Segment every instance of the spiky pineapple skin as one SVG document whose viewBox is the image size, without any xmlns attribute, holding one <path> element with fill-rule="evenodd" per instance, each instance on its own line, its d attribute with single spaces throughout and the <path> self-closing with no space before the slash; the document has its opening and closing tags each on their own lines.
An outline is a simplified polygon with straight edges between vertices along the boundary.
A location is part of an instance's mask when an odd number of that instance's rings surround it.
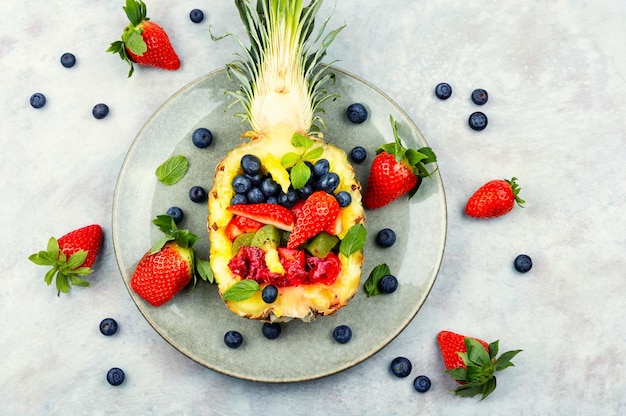
<svg viewBox="0 0 626 416">
<path fill-rule="evenodd" d="M 347 303 L 355 294 L 359 285 L 363 260 L 362 250 L 353 254 L 348 258 L 339 253 L 342 269 L 336 281 L 330 285 L 302 285 L 279 288 L 279 297 L 273 304 L 267 304 L 262 300 L 260 291 L 245 301 L 226 301 L 226 305 L 235 314 L 250 319 L 279 322 L 297 319 L 309 322 L 321 315 L 326 316 L 333 314 Z M 217 166 L 212 189 L 209 193 L 208 207 L 209 211 L 208 222 L 211 267 L 221 295 L 240 279 L 234 276 L 228 266 L 231 255 L 232 244 L 225 233 L 225 227 L 233 216 L 227 209 L 234 194 L 231 184 L 233 178 L 240 173 L 240 160 L 244 154 L 254 154 L 259 157 L 264 167 L 269 169 L 273 176 L 287 173 L 280 165 L 280 155 L 298 150 L 285 140 L 269 140 L 265 138 L 258 138 L 234 148 L 226 156 Z M 361 201 L 361 187 L 344 151 L 333 145 L 320 141 L 324 147 L 323 158 L 328 159 L 332 170 L 342 178 L 337 191 L 348 191 L 352 198 L 352 205 L 341 210 L 341 231 L 337 236 L 342 239 L 350 227 L 358 223 L 364 224 L 364 213 Z"/>
</svg>

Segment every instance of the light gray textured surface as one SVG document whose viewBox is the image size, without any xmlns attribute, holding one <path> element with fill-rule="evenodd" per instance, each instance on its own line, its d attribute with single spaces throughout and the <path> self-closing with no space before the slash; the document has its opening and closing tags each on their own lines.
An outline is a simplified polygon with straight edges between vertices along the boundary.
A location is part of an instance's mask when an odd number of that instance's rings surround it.
<svg viewBox="0 0 626 416">
<path fill-rule="evenodd" d="M 334 9 L 333 26 L 348 24 L 329 51 L 328 59 L 383 90 L 405 110 L 437 152 L 448 205 L 448 237 L 441 272 L 423 308 L 403 333 L 374 357 L 337 375 L 309 382 L 279 385 L 241 381 L 206 369 L 175 350 L 154 331 L 135 306 L 119 274 L 111 239 L 111 214 L 116 180 L 125 156 L 136 134 L 159 106 L 184 85 L 226 64 L 237 49 L 234 41 L 211 42 L 208 25 L 218 34 L 229 30 L 242 33 L 236 10 L 230 1 L 149 1 L 148 11 L 153 20 L 165 27 L 182 60 L 182 70 L 171 72 L 141 68 L 128 80 L 123 62 L 104 52 L 126 24 L 121 1 L 5 2 L 0 7 L 0 61 L 3 81 L 0 95 L 3 195 L 1 208 L 0 285 L 0 414 L 188 414 L 397 414 L 626 414 L 624 293 L 625 169 L 626 56 L 621 52 L 626 34 L 626 6 L 616 1 L 414 1 L 328 2 L 321 13 Z M 455 386 L 444 373 L 434 337 L 443 328 L 490 340 L 500 339 L 501 350 L 521 348 L 514 367 L 499 375 L 497 391 L 484 401 L 454 397 L 447 391 Z M 43 248 L 48 238 L 94 221 L 104 226 L 105 238 L 90 289 L 77 288 L 61 299 L 42 282 L 42 269 L 26 261 L 28 255 Z M 476 187 L 491 178 L 518 176 L 526 206 L 496 220 L 476 221 L 462 215 L 463 204 Z M 397 379 L 388 372 L 389 361 L 400 354 L 411 359 L 415 368 L 409 379 Z M 488 129 L 476 134 L 466 126 L 469 113 L 482 109 L 489 117 Z M 512 271 L 512 259 L 522 251 L 534 257 L 533 270 L 524 276 Z M 127 382 L 116 389 L 105 383 L 106 369 L 120 365 L 127 373 Z M 100 336 L 97 324 L 106 316 L 114 316 L 121 326 L 117 336 Z M 434 385 L 423 395 L 412 390 L 412 377 L 427 373 Z M 473 88 L 487 88 L 490 101 L 480 109 L 468 98 Z M 434 86 L 444 80 L 455 88 L 448 102 L 434 98 Z M 45 93 L 49 102 L 41 111 L 31 108 L 27 100 L 36 90 Z M 101 101 L 112 108 L 106 120 L 94 120 L 90 109 Z M 58 59 L 66 50 L 74 53 L 79 61 L 73 69 L 62 68 Z M 205 22 L 193 25 L 187 14 L 197 6 L 205 11 Z"/>
</svg>

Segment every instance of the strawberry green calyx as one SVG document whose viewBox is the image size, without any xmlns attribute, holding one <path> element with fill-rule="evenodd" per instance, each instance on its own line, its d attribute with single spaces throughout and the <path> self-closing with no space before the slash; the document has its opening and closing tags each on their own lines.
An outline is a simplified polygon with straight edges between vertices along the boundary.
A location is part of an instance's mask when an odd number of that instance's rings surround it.
<svg viewBox="0 0 626 416">
<path fill-rule="evenodd" d="M 187 230 L 179 230 L 176 225 L 173 218 L 169 215 L 159 215 L 153 220 L 153 224 L 157 226 L 165 235 L 155 243 L 150 250 L 150 254 L 156 254 L 169 242 L 175 242 L 180 249 L 190 251 L 191 259 L 190 265 L 194 271 L 194 287 L 198 277 L 213 284 L 214 279 L 213 274 L 210 268 L 208 261 L 199 258 L 192 247 L 197 241 L 199 237 Z"/>
<path fill-rule="evenodd" d="M 47 285 L 51 285 L 54 279 L 57 290 L 57 297 L 62 292 L 67 294 L 72 286 L 90 287 L 90 283 L 80 278 L 94 272 L 90 267 L 80 267 L 86 260 L 88 253 L 86 250 L 80 250 L 75 252 L 68 258 L 65 253 L 61 250 L 57 239 L 53 237 L 48 241 L 46 250 L 30 255 L 29 260 L 37 265 L 46 266 L 51 266 L 51 268 L 46 274 L 44 278 Z"/>
<path fill-rule="evenodd" d="M 436 169 L 431 172 L 426 168 L 425 164 L 435 163 L 437 159 L 436 155 L 430 147 L 424 147 L 417 149 L 405 148 L 402 144 L 398 131 L 397 121 L 390 114 L 390 121 L 394 137 L 394 142 L 385 144 L 376 149 L 376 154 L 383 152 L 393 155 L 396 161 L 404 164 L 410 167 L 414 174 L 420 179 L 427 177 L 431 178 Z M 409 199 L 413 196 L 422 181 L 418 181 L 417 185 L 409 194 Z"/>
<path fill-rule="evenodd" d="M 481 400 L 485 399 L 488 395 L 494 391 L 496 387 L 496 381 L 495 372 L 503 370 L 514 365 L 510 360 L 523 350 L 507 351 L 497 358 L 499 341 L 497 340 L 488 345 L 488 351 L 476 340 L 472 338 L 466 337 L 464 341 L 468 352 L 458 352 L 466 367 L 444 370 L 453 379 L 463 385 L 451 391 L 455 394 L 464 397 L 475 397 L 478 393 L 482 395 Z"/>
<path fill-rule="evenodd" d="M 130 22 L 130 24 L 123 30 L 122 39 L 111 43 L 107 51 L 115 54 L 119 54 L 121 59 L 129 64 L 130 69 L 127 77 L 131 77 L 134 72 L 134 67 L 133 62 L 127 52 L 127 48 L 136 55 L 141 56 L 147 51 L 147 46 L 142 36 L 143 28 L 143 22 L 150 20 L 146 15 L 147 9 L 145 3 L 141 0 L 126 0 L 126 4 L 123 8 Z"/>
<path fill-rule="evenodd" d="M 523 204 L 526 202 L 520 197 L 519 198 L 519 193 L 521 189 L 517 183 L 516 182 L 517 179 L 518 178 L 514 177 L 510 180 L 504 180 L 511 186 L 511 190 L 515 198 L 515 200 L 518 205 L 519 206 L 523 208 Z"/>
</svg>

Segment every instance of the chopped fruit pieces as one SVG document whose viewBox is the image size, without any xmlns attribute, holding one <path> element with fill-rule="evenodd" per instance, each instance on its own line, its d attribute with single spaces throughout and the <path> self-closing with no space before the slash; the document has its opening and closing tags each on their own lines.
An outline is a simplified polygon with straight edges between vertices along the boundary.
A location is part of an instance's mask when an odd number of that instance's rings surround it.
<svg viewBox="0 0 626 416">
<path fill-rule="evenodd" d="M 226 227 L 225 232 L 227 237 L 232 241 L 236 238 L 242 234 L 247 233 L 253 233 L 259 230 L 264 224 L 260 222 L 242 215 L 234 215 Z"/>
<path fill-rule="evenodd" d="M 279 229 L 287 231 L 292 231 L 294 224 L 293 216 L 292 212 L 288 209 L 279 205 L 263 203 L 261 204 L 244 204 L 232 205 L 227 208 L 231 213 L 257 221 L 263 224 L 267 224 L 272 225 Z"/>
</svg>

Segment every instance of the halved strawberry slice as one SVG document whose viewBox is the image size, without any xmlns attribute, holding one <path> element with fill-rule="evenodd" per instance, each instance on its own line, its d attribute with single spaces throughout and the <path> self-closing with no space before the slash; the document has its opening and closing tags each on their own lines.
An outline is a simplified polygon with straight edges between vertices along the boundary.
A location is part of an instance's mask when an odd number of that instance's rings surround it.
<svg viewBox="0 0 626 416">
<path fill-rule="evenodd" d="M 226 236 L 232 241 L 238 236 L 244 233 L 255 232 L 259 230 L 264 224 L 258 221 L 242 216 L 238 215 L 234 215 L 231 220 L 227 225 L 225 229 Z"/>
<path fill-rule="evenodd" d="M 266 225 L 272 225 L 279 229 L 291 232 L 294 226 L 294 216 L 290 210 L 280 205 L 274 204 L 261 203 L 257 204 L 244 204 L 230 205 L 227 209 L 234 214 L 242 216 L 259 222 Z"/>
<path fill-rule="evenodd" d="M 287 245 L 288 248 L 297 248 L 304 243 L 310 238 L 325 230 L 332 230 L 335 226 L 337 217 L 339 216 L 341 208 L 335 197 L 323 191 L 316 191 L 310 196 L 306 200 L 290 235 Z"/>
</svg>

